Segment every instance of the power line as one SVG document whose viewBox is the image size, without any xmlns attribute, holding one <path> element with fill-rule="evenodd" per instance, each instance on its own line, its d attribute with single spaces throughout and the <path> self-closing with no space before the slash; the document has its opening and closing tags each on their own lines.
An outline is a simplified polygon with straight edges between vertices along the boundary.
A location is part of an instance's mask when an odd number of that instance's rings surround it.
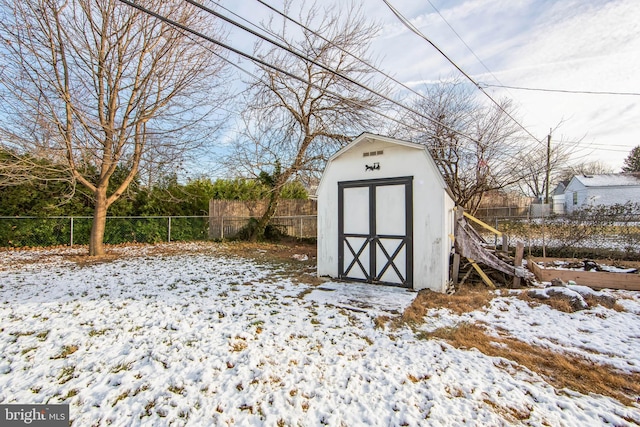
<svg viewBox="0 0 640 427">
<path fill-rule="evenodd" d="M 525 87 L 502 85 L 501 83 L 500 85 L 480 83 L 481 87 L 490 87 L 503 88 L 517 90 L 535 91 L 574 94 L 601 95 L 631 96 L 640 96 L 640 93 L 636 92 L 623 92 L 601 91 L 592 91 L 570 90 L 559 89 L 537 88 Z"/>
<path fill-rule="evenodd" d="M 272 69 L 294 79 L 310 85 L 315 88 L 323 90 L 328 94 L 337 98 L 342 98 L 342 95 L 325 89 L 316 84 L 283 69 L 226 44 L 218 40 L 170 19 L 129 0 L 118 0 L 122 3 L 132 7 L 171 25 L 179 29 L 217 45 L 265 67 Z M 386 100 L 431 122 L 438 124 L 451 131 L 479 144 L 479 142 L 470 136 L 449 127 L 415 110 L 385 96 L 357 82 L 353 82 L 358 86 Z M 367 106 L 360 104 L 360 106 L 373 113 L 392 121 L 403 125 L 417 132 L 424 132 L 424 130 L 407 124 L 395 118 L 381 112 L 372 109 Z M 222 57 L 226 61 L 254 78 L 258 81 L 267 84 L 264 80 L 227 59 Z M 464 147 L 457 147 L 458 149 L 472 153 L 476 153 L 472 149 Z M 341 76 L 339 73 L 329 69 L 328 71 L 336 75 Z M 512 156 L 507 152 L 502 153 L 508 156 Z M 286 50 L 294 54 L 296 53 L 287 49 Z M 354 80 L 347 78 L 348 82 Z M 301 57 L 300 53 L 295 56 Z M 315 63 L 314 61 L 308 60 L 310 62 Z M 358 105 L 357 100 L 354 104 Z"/>
<path fill-rule="evenodd" d="M 341 98 L 341 95 L 323 88 L 316 84 L 283 69 L 228 45 L 220 41 L 152 11 L 132 1 L 126 0 L 119 0 L 120 2 L 132 7 L 184 31 L 194 35 L 228 50 L 261 65 L 274 70 L 294 79 L 310 85 L 317 89 L 322 90 L 328 94 L 337 98 Z M 427 120 L 435 123 L 474 142 L 478 143 L 480 142 L 463 133 L 447 126 L 404 105 L 358 83 L 356 84 L 372 93 L 385 99 Z M 226 61 L 263 83 L 267 83 L 259 77 L 226 59 L 221 57 Z M 368 109 L 369 111 L 391 120 L 400 124 L 404 123 L 385 114 L 379 111 Z M 333 71 L 328 70 L 334 74 L 339 75 Z M 359 105 L 362 107 L 367 108 L 365 105 Z"/>
<path fill-rule="evenodd" d="M 433 42 L 417 28 L 406 19 L 394 6 L 390 4 L 388 0 L 382 0 L 398 19 L 400 22 L 414 33 L 429 43 L 433 47 L 464 76 L 471 82 L 485 95 L 517 125 L 536 141 L 540 144 L 543 143 L 535 137 L 532 133 L 521 124 L 483 89 L 483 87 L 478 83 Z"/>
<path fill-rule="evenodd" d="M 501 83 L 499 79 L 496 77 L 482 60 L 465 41 L 461 36 L 430 0 L 427 1 L 440 17 L 457 37 L 478 61 L 491 76 L 497 81 Z"/>
<path fill-rule="evenodd" d="M 431 0 L 427 0 L 430 5 L 450 29 L 463 44 L 467 49 L 477 60 L 490 75 L 501 85 L 503 84 L 498 77 L 492 72 L 484 62 L 466 42 L 462 37 L 444 16 Z M 513 99 L 513 94 L 509 93 Z"/>
<path fill-rule="evenodd" d="M 356 55 L 355 55 L 313 30 L 297 20 L 289 16 L 285 13 L 270 5 L 262 0 L 256 0 L 261 4 L 278 14 L 287 20 L 312 33 L 331 45 L 333 47 L 338 49 L 343 52 L 382 75 L 386 78 L 401 86 L 405 89 L 422 98 L 423 99 L 428 100 L 423 94 L 415 90 L 409 86 L 399 81 L 392 76 L 365 60 Z"/>
<path fill-rule="evenodd" d="M 576 147 L 576 150 L 585 150 L 590 149 L 596 151 L 604 151 L 617 152 L 628 153 L 631 149 L 626 149 L 618 148 L 620 149 L 612 148 L 608 145 L 595 143 L 591 142 L 592 143 L 587 143 L 586 142 L 587 146 L 580 147 Z M 565 145 L 573 143 L 569 141 L 560 141 L 556 143 Z M 583 144 L 576 141 L 574 145 Z"/>
<path fill-rule="evenodd" d="M 391 103 L 409 111 L 421 117 L 434 124 L 441 126 L 446 129 L 477 143 L 481 143 L 472 137 L 462 132 L 452 128 L 434 118 L 425 115 L 412 108 L 407 106 L 373 89 L 321 63 L 310 58 L 304 54 L 296 51 L 289 47 L 267 37 L 203 5 L 193 0 L 184 0 L 187 2 L 239 28 L 292 54 L 301 59 L 319 67 L 326 71 L 331 73 Z M 305 79 L 293 75 L 254 57 L 254 56 L 241 52 L 242 56 L 253 60 L 263 65 L 281 72 L 300 81 L 307 83 Z M 133 5 L 133 3 L 123 0 L 119 0 L 128 4 Z M 239 50 L 233 49 L 234 53 L 239 53 Z M 319 36 L 316 32 L 312 31 L 313 34 Z M 209 40 L 215 43 L 216 41 L 209 38 Z M 216 43 L 218 44 L 224 47 L 222 43 Z M 141 8 L 136 5 L 135 8 Z M 154 16 L 159 17 L 156 13 Z M 508 115 L 507 111 L 503 110 Z M 248 22 L 248 20 L 241 18 Z"/>
<path fill-rule="evenodd" d="M 351 53 L 297 20 L 262 0 L 257 0 L 258 2 L 287 20 L 294 23 L 301 28 L 312 33 L 326 42 L 377 72 L 406 89 L 417 95 L 423 99 L 428 100 L 425 96 L 399 81 L 370 63 Z M 464 41 L 460 35 L 433 4 L 430 0 L 428 0 L 429 3 L 447 25 L 474 56 L 493 77 L 500 83 L 500 81 L 476 54 L 468 44 Z M 259 28 L 258 26 L 250 21 L 218 3 L 216 4 L 223 9 L 253 26 Z M 408 125 L 405 123 L 401 123 L 395 119 L 390 119 L 405 126 Z M 268 33 L 277 37 L 277 35 L 268 30 L 264 30 Z M 419 130 L 410 126 L 414 130 Z"/>
<path fill-rule="evenodd" d="M 262 0 L 256 0 L 260 3 L 272 11 L 276 13 L 285 19 L 312 33 L 331 45 L 374 70 L 394 82 L 406 89 L 426 100 L 427 98 L 422 94 L 418 92 L 371 64 L 341 47 L 336 45 L 331 41 L 300 22 Z M 465 41 L 440 12 L 430 0 L 427 0 L 432 7 L 452 31 L 485 69 L 490 74 L 501 84 L 500 80 L 496 77 L 482 60 Z M 240 16 L 222 5 L 217 5 L 243 20 L 256 27 L 254 23 Z M 388 116 L 384 115 L 383 116 L 400 124 L 399 121 Z M 509 88 L 509 86 L 502 85 L 494 85 L 492 86 Z M 269 34 L 276 36 L 275 34 L 267 30 Z M 590 146 L 599 145 L 591 143 Z M 601 150 L 594 147 L 593 150 Z M 414 131 L 418 129 L 411 127 Z M 589 148 L 578 148 L 584 150 Z M 486 87 L 491 85 L 483 84 Z M 579 142 L 572 142 L 578 145 Z M 624 151 L 622 150 L 611 150 L 614 151 Z M 562 143 L 569 141 L 559 141 Z M 474 84 L 477 83 L 471 79 Z M 406 123 L 400 123 L 402 124 L 406 126 Z M 529 133 L 535 140 L 535 137 Z M 611 145 L 606 146 L 611 147 Z"/>
<path fill-rule="evenodd" d="M 450 29 L 484 68 L 499 84 L 480 83 L 484 88 L 491 87 L 519 90 L 551 92 L 574 94 L 603 95 L 638 96 L 640 93 L 628 92 L 592 91 L 563 90 L 557 89 L 535 88 L 522 87 L 505 85 L 495 76 L 482 60 L 465 41 L 436 7 L 431 0 L 427 0 L 430 5 Z M 588 153 L 591 154 L 595 151 L 603 151 L 605 146 L 607 151 L 622 152 L 627 152 L 627 150 L 617 149 L 610 147 L 627 147 L 623 145 L 609 144 L 604 145 L 591 142 L 593 143 L 588 143 L 588 147 L 576 147 L 577 151 L 586 150 L 592 150 Z M 560 144 L 573 144 L 578 145 L 583 143 L 579 141 L 559 141 Z M 586 157 L 585 154 L 576 160 Z"/>
<path fill-rule="evenodd" d="M 315 31 L 304 24 L 293 18 L 262 0 L 257 0 L 258 2 L 287 20 L 294 23 L 305 30 L 312 33 L 326 42 L 377 72 L 421 98 L 428 101 L 428 99 L 421 93 L 401 82 L 382 70 L 334 43 L 330 40 Z M 433 4 L 430 0 L 429 3 L 438 14 L 454 33 L 474 56 L 493 77 L 500 83 L 498 79 L 456 31 Z M 215 4 L 230 13 L 257 28 L 259 27 L 250 21 L 218 3 Z M 267 33 L 278 36 L 272 32 L 266 30 Z M 439 125 L 444 125 L 438 122 Z M 502 109 L 500 105 L 497 106 Z M 534 136 L 529 133 L 529 135 Z"/>
<path fill-rule="evenodd" d="M 629 146 L 622 144 L 615 144 L 599 143 L 591 142 L 590 145 L 593 145 L 605 147 L 617 147 L 624 148 Z M 562 140 L 558 142 L 579 145 L 577 144 L 581 144 L 585 141 L 578 141 Z"/>
</svg>

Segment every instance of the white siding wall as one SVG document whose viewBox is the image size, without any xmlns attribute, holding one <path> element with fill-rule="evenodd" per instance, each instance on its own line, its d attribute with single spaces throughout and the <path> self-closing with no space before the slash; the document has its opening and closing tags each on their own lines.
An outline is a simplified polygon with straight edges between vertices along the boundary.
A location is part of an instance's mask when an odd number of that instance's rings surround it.
<svg viewBox="0 0 640 427">
<path fill-rule="evenodd" d="M 640 188 L 636 188 L 628 186 L 623 187 L 609 187 L 605 188 L 599 187 L 587 188 L 583 204 L 594 205 L 606 205 L 623 204 L 630 201 L 635 202 L 640 202 Z"/>
<path fill-rule="evenodd" d="M 556 195 L 552 196 L 552 213 L 554 214 L 561 215 L 565 213 L 565 194 L 558 194 L 560 195 Z"/>
<path fill-rule="evenodd" d="M 453 210 L 454 204 L 441 184 L 442 180 L 432 162 L 423 150 L 379 140 L 365 140 L 331 161 L 326 169 L 318 190 L 318 275 L 338 277 L 338 182 L 346 181 L 413 176 L 413 211 L 414 290 L 428 288 L 440 292 L 444 291 L 449 277 L 449 254 L 452 244 L 448 234 L 453 234 Z M 371 165 L 375 162 L 380 163 L 380 170 L 365 171 L 365 164 Z M 372 157 L 363 157 L 363 152 L 381 151 L 385 154 Z"/>
<path fill-rule="evenodd" d="M 606 205 L 623 204 L 629 201 L 636 202 L 640 202 L 640 188 L 631 186 L 587 187 L 573 178 L 565 192 L 565 204 L 568 214 L 574 210 L 583 207 L 591 205 Z M 574 204 L 574 193 L 577 193 L 577 204 Z"/>
<path fill-rule="evenodd" d="M 566 212 L 569 213 L 573 212 L 573 210 L 578 209 L 583 203 L 586 197 L 586 187 L 579 181 L 574 177 L 570 181 L 565 190 L 565 202 Z M 577 193 L 577 196 L 574 196 L 574 193 Z"/>
</svg>

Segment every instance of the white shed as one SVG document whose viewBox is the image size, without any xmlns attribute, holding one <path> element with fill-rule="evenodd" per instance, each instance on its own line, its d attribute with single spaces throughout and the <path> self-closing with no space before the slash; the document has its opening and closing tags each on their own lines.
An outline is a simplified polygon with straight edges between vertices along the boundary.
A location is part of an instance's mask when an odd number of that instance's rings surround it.
<svg viewBox="0 0 640 427">
<path fill-rule="evenodd" d="M 454 221 L 454 202 L 443 178 L 425 146 L 365 132 L 330 158 L 324 172 L 317 191 L 318 203 L 318 238 L 317 271 L 319 276 L 329 276 L 340 279 L 398 285 L 418 290 L 427 288 L 439 292 L 445 292 L 449 278 L 449 261 L 453 245 Z"/>
<path fill-rule="evenodd" d="M 565 203 L 567 213 L 571 213 L 573 210 L 591 205 L 606 205 L 623 204 L 630 201 L 635 202 L 640 201 L 640 174 L 634 173 L 620 173 L 618 174 L 582 175 L 577 175 L 572 178 L 565 190 Z"/>
</svg>

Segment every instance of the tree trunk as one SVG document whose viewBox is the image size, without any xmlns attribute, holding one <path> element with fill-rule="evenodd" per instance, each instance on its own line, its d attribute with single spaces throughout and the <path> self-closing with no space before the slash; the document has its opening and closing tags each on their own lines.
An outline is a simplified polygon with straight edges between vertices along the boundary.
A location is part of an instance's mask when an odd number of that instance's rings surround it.
<svg viewBox="0 0 640 427">
<path fill-rule="evenodd" d="M 103 242 L 106 222 L 107 204 L 106 187 L 96 189 L 95 194 L 95 204 L 89 247 L 89 256 L 101 256 L 105 254 Z"/>
<path fill-rule="evenodd" d="M 283 184 L 277 183 L 272 190 L 269 197 L 269 202 L 266 210 L 258 222 L 256 227 L 250 237 L 250 241 L 255 242 L 255 241 L 264 239 L 265 231 L 267 226 L 272 218 L 275 214 L 280 197 L 282 186 Z"/>
</svg>

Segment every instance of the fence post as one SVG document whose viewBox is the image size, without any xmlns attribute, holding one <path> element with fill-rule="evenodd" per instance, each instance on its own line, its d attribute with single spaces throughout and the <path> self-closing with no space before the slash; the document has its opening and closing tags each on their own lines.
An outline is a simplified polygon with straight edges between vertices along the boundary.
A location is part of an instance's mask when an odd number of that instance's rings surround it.
<svg viewBox="0 0 640 427">
<path fill-rule="evenodd" d="M 171 216 L 169 216 L 168 219 L 168 242 L 171 242 Z"/>
<path fill-rule="evenodd" d="M 73 243 L 74 225 L 74 221 L 72 216 L 70 219 L 70 247 L 73 247 Z"/>
</svg>

